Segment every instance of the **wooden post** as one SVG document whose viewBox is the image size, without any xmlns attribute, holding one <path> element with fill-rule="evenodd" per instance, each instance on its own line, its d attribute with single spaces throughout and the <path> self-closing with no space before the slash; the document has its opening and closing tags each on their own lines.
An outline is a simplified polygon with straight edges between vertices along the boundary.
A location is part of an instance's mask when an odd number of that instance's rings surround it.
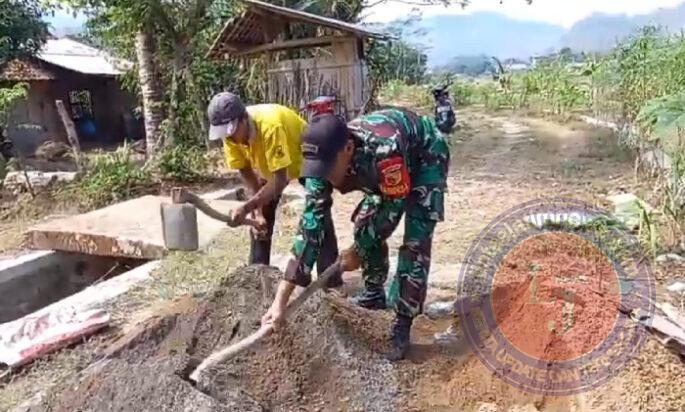
<svg viewBox="0 0 685 412">
<path fill-rule="evenodd" d="M 77 132 L 74 123 L 70 117 L 63 103 L 60 99 L 55 101 L 56 108 L 64 126 L 67 134 L 67 138 L 69 142 L 72 147 L 74 154 L 75 160 L 79 169 L 81 165 L 80 158 L 81 150 Z"/>
</svg>

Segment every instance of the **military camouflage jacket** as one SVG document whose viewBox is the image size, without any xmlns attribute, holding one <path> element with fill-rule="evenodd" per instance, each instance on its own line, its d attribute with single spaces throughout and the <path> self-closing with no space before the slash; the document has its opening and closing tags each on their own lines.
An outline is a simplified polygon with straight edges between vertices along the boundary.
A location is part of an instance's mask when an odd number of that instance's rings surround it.
<svg viewBox="0 0 685 412">
<path fill-rule="evenodd" d="M 411 192 L 421 186 L 423 195 L 414 196 L 418 202 L 437 202 L 430 193 L 440 194 L 439 207 L 432 208 L 432 220 L 442 220 L 442 193 L 445 189 L 446 163 L 449 153 L 442 137 L 431 119 L 404 109 L 397 108 L 378 111 L 353 120 L 348 126 L 355 140 L 355 150 L 344 185 L 336 189 L 344 193 L 360 189 L 368 195 L 377 196 L 379 202 L 384 202 L 384 208 L 392 209 L 391 213 L 403 213 Z M 286 279 L 300 286 L 307 286 L 311 280 L 311 271 L 316 261 L 324 233 L 324 217 L 332 195 L 333 187 L 327 180 L 318 178 L 302 178 L 306 193 L 305 205 L 298 232 L 292 249 L 293 257 L 286 271 Z"/>
</svg>

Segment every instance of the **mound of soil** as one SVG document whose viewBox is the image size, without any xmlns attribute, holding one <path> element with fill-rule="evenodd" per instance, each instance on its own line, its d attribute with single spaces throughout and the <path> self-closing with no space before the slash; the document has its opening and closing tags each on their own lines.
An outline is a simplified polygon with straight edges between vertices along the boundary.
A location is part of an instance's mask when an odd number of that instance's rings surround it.
<svg viewBox="0 0 685 412">
<path fill-rule="evenodd" d="M 108 358 L 92 366 L 77 379 L 48 396 L 41 410 L 70 411 L 216 411 L 233 410 L 248 411 L 271 410 L 277 411 L 310 410 L 394 410 L 398 396 L 398 379 L 394 366 L 384 360 L 378 351 L 386 345 L 390 314 L 374 313 L 351 307 L 342 299 L 319 292 L 308 301 L 282 334 L 274 336 L 258 348 L 220 365 L 209 374 L 200 391 L 186 379 L 195 366 L 213 351 L 244 338 L 258 329 L 261 316 L 272 300 L 280 273 L 274 269 L 263 267 L 249 267 L 236 271 L 207 299 L 188 299 L 171 310 L 145 322 L 122 336 L 102 353 Z"/>
<path fill-rule="evenodd" d="M 621 298 L 618 275 L 611 262 L 599 249 L 580 236 L 566 233 L 548 233 L 525 240 L 506 256 L 495 275 L 492 302 L 498 327 L 509 342 L 529 356 L 550 361 L 563 361 L 576 359 L 591 352 L 607 339 L 621 314 L 617 305 Z"/>
</svg>

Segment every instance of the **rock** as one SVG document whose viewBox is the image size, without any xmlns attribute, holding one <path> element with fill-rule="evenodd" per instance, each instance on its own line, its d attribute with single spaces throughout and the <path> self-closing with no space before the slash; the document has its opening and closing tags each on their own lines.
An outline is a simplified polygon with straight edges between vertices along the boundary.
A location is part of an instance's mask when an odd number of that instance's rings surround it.
<svg viewBox="0 0 685 412">
<path fill-rule="evenodd" d="M 141 139 L 130 144 L 130 148 L 133 152 L 144 155 L 146 154 L 146 143 L 145 139 Z"/>
<path fill-rule="evenodd" d="M 672 253 L 667 254 L 661 255 L 656 258 L 656 263 L 660 263 L 661 264 L 673 262 L 678 263 L 685 262 L 685 258 L 679 255 Z"/>
<path fill-rule="evenodd" d="M 459 329 L 456 325 L 452 325 L 443 332 L 435 333 L 434 336 L 435 343 L 445 345 L 451 344 L 457 342 L 459 339 Z"/>
<path fill-rule="evenodd" d="M 685 280 L 680 280 L 682 281 L 676 281 L 667 287 L 668 292 L 678 293 L 682 293 L 681 294 L 685 293 Z"/>
<path fill-rule="evenodd" d="M 639 227 L 642 217 L 643 210 L 650 214 L 652 213 L 652 208 L 644 201 L 632 193 L 627 193 L 608 197 L 608 200 L 614 204 L 614 213 L 615 217 L 630 229 L 635 229 Z"/>
<path fill-rule="evenodd" d="M 430 318 L 434 320 L 451 316 L 453 312 L 454 305 L 454 301 L 437 301 L 439 302 L 434 302 L 427 305 L 424 310 L 424 314 Z"/>
<path fill-rule="evenodd" d="M 72 150 L 70 146 L 63 142 L 57 142 L 49 140 L 42 144 L 37 148 L 35 152 L 35 156 L 42 159 L 50 161 L 55 161 L 60 160 L 67 156 Z"/>
<path fill-rule="evenodd" d="M 497 405 L 492 403 L 479 403 L 476 410 L 479 412 L 498 412 L 499 410 Z"/>
<path fill-rule="evenodd" d="M 55 183 L 60 183 L 71 182 L 76 178 L 77 174 L 76 172 L 51 172 L 29 171 L 25 172 L 21 171 L 16 171 L 14 172 L 10 172 L 5 176 L 4 183 L 4 187 L 16 194 L 28 190 L 26 175 L 34 190 L 39 189 L 43 189 Z"/>
</svg>

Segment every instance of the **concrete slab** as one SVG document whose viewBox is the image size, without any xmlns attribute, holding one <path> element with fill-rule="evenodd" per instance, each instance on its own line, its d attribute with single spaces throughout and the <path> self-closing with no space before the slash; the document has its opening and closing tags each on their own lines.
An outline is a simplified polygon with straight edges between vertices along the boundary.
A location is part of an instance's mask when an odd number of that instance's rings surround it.
<svg viewBox="0 0 685 412">
<path fill-rule="evenodd" d="M 84 214 L 55 220 L 34 226 L 26 232 L 25 237 L 27 247 L 38 250 L 52 250 L 76 252 L 93 255 L 147 259 L 158 259 L 164 256 L 167 251 L 164 244 L 160 211 L 161 203 L 170 203 L 170 198 L 157 196 L 145 196 Z M 200 248 L 205 247 L 226 227 L 225 223 L 215 221 L 198 211 L 198 220 Z M 234 201 L 210 200 L 208 204 L 224 213 L 237 207 L 242 203 Z"/>
</svg>

